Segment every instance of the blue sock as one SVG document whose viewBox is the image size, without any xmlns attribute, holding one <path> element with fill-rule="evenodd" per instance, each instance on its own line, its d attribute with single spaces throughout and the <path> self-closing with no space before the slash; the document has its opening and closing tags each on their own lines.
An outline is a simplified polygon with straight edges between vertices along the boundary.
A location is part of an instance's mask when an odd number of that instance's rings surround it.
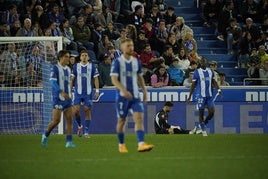
<svg viewBox="0 0 268 179">
<path fill-rule="evenodd" d="M 144 131 L 142 130 L 137 130 L 136 133 L 138 141 L 139 142 L 144 142 Z"/>
<path fill-rule="evenodd" d="M 46 137 L 49 137 L 51 131 L 46 131 L 45 134 Z"/>
<path fill-rule="evenodd" d="M 85 133 L 89 133 L 89 128 L 91 121 L 92 120 L 85 120 Z"/>
<path fill-rule="evenodd" d="M 75 119 L 78 125 L 78 127 L 81 127 L 81 120 L 80 116 L 76 117 Z"/>
<path fill-rule="evenodd" d="M 204 122 L 200 122 L 200 126 L 202 131 L 205 131 L 205 126 Z"/>
<path fill-rule="evenodd" d="M 124 144 L 124 137 L 125 137 L 124 133 L 117 133 L 119 144 Z"/>
<path fill-rule="evenodd" d="M 72 135 L 67 135 L 66 138 L 67 143 L 68 142 L 72 142 Z"/>
</svg>

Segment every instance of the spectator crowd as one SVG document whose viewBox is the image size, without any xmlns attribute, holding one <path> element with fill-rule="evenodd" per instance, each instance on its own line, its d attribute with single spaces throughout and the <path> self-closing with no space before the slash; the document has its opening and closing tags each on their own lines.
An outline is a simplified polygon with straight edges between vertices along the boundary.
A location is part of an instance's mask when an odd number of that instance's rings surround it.
<svg viewBox="0 0 268 179">
<path fill-rule="evenodd" d="M 189 87 L 193 73 L 202 57 L 198 53 L 198 49 L 193 30 L 185 21 L 182 14 L 175 13 L 174 7 L 166 5 L 165 0 L 38 0 L 25 0 L 21 1 L 0 1 L 1 16 L 0 23 L 0 37 L 35 37 L 42 36 L 63 37 L 63 48 L 71 51 L 73 60 L 71 66 L 79 61 L 77 55 L 82 50 L 86 50 L 96 58 L 93 62 L 98 64 L 101 87 L 112 86 L 109 74 L 112 61 L 120 55 L 120 44 L 123 39 L 130 38 L 134 41 L 135 52 L 134 56 L 141 60 L 143 66 L 146 85 L 157 88 L 167 86 L 184 86 Z M 225 41 L 229 53 L 237 54 L 240 68 L 249 68 L 248 75 L 267 78 L 267 69 L 266 65 L 268 60 L 267 50 L 268 16 L 267 18 L 268 0 L 255 1 L 251 0 L 225 0 L 207 0 L 202 2 L 202 17 L 206 27 L 213 26 L 217 29 L 218 39 Z M 54 43 L 44 42 L 27 43 L 23 46 L 15 43 L 0 44 L 0 72 L 1 86 L 42 86 L 42 61 L 48 60 L 44 57 L 55 57 L 58 48 Z M 230 85 L 224 80 L 227 74 L 219 73 L 214 69 L 218 76 L 218 85 Z M 218 63 L 212 62 L 210 68 L 216 67 Z M 252 54 L 255 48 L 257 54 Z"/>
</svg>

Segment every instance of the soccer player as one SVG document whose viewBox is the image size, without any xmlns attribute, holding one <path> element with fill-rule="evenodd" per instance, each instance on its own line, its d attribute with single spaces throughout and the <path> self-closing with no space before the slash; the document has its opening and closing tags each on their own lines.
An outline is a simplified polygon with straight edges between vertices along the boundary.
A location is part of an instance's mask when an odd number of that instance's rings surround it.
<svg viewBox="0 0 268 179">
<path fill-rule="evenodd" d="M 110 74 L 113 85 L 118 89 L 115 102 L 116 104 L 117 117 L 118 117 L 116 129 L 119 143 L 119 152 L 123 153 L 127 153 L 128 151 L 124 141 L 125 134 L 124 133 L 124 127 L 126 120 L 127 115 L 130 110 L 134 111 L 132 113 L 135 124 L 135 131 L 137 136 L 138 142 L 138 152 L 150 151 L 154 146 L 144 142 L 144 138 L 145 136 L 143 123 L 144 107 L 141 101 L 139 91 L 139 86 L 143 91 L 143 101 L 147 101 L 147 90 L 146 90 L 142 72 L 142 64 L 138 59 L 133 56 L 134 49 L 134 45 L 132 39 L 123 39 L 121 45 L 122 55 L 113 61 Z"/>
<path fill-rule="evenodd" d="M 173 126 L 168 123 L 168 113 L 172 110 L 173 106 L 173 103 L 169 101 L 167 101 L 164 105 L 164 106 L 160 111 L 159 110 L 155 116 L 154 122 L 155 132 L 157 134 L 193 134 L 193 131 L 181 128 L 180 126 Z M 195 132 L 196 134 L 196 131 Z"/>
<path fill-rule="evenodd" d="M 215 106 L 213 98 L 213 90 L 212 92 L 213 87 L 217 89 L 219 95 L 223 95 L 215 79 L 214 71 L 211 69 L 206 67 L 207 60 L 205 58 L 201 58 L 200 63 L 200 68 L 196 69 L 194 72 L 193 78 L 192 80 L 192 84 L 190 88 L 190 92 L 187 101 L 187 103 L 189 103 L 191 99 L 193 93 L 196 88 L 196 91 L 197 105 L 199 112 L 199 126 L 197 127 L 201 128 L 203 136 L 207 136 L 206 129 L 206 124 L 211 120 L 214 115 L 215 110 Z M 204 111 L 206 107 L 208 110 L 208 114 L 204 121 Z"/>
<path fill-rule="evenodd" d="M 89 129 L 91 121 L 91 112 L 93 101 L 93 82 L 92 82 L 94 79 L 94 84 L 96 89 L 94 94 L 94 98 L 97 99 L 99 95 L 99 82 L 98 78 L 99 74 L 95 64 L 89 62 L 90 58 L 88 53 L 85 49 L 80 52 L 80 63 L 76 63 L 73 67 L 71 82 L 71 90 L 74 86 L 74 91 L 73 110 L 75 118 L 76 122 L 77 120 L 78 128 L 77 133 L 80 138 L 83 134 L 83 127 L 80 115 L 80 107 L 84 106 L 83 107 L 85 111 L 84 132 L 84 136 L 85 138 L 89 138 Z"/>
<path fill-rule="evenodd" d="M 71 148 L 76 146 L 72 143 L 72 106 L 71 93 L 70 86 L 71 72 L 70 68 L 68 67 L 70 56 L 70 52 L 65 50 L 61 50 L 58 54 L 58 64 L 54 65 L 51 72 L 50 78 L 50 82 L 52 86 L 52 97 L 53 101 L 52 102 L 53 106 L 52 117 L 52 121 L 50 122 L 46 131 L 42 136 L 41 145 L 46 148 L 47 144 L 48 138 L 51 132 L 59 123 L 61 119 L 61 115 L 63 111 L 64 118 L 66 119 L 66 148 Z"/>
</svg>

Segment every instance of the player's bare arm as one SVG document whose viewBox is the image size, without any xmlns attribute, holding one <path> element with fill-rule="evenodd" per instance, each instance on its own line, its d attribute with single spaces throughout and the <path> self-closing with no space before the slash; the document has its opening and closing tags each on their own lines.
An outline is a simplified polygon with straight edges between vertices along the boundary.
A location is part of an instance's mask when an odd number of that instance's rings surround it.
<svg viewBox="0 0 268 179">
<path fill-rule="evenodd" d="M 188 97 L 186 101 L 187 104 L 189 104 L 194 90 L 196 86 L 196 83 L 198 82 L 194 81 L 193 80 L 191 87 L 190 88 L 190 92 Z"/>
<path fill-rule="evenodd" d="M 220 96 L 221 94 L 222 96 L 222 92 L 218 85 L 218 84 L 215 79 L 212 79 L 212 84 L 215 89 L 217 89 L 217 90 Z"/>
<path fill-rule="evenodd" d="M 111 78 L 112 84 L 122 92 L 124 97 L 128 99 L 131 99 L 132 97 L 131 93 L 128 91 L 127 90 L 120 82 L 118 79 L 118 76 L 111 76 Z"/>
<path fill-rule="evenodd" d="M 95 78 L 94 76 L 94 83 L 96 91 L 94 95 L 94 99 L 97 99 L 99 96 L 99 80 L 97 75 Z"/>
<path fill-rule="evenodd" d="M 146 97 L 148 97 L 147 90 L 145 85 L 144 78 L 141 76 L 138 77 L 138 82 L 143 92 L 143 101 L 146 102 L 148 98 Z"/>
</svg>

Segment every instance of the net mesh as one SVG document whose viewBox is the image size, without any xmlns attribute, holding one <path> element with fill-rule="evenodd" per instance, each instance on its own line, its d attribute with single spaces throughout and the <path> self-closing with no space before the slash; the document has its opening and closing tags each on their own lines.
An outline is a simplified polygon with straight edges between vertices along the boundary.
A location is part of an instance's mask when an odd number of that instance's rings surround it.
<svg viewBox="0 0 268 179">
<path fill-rule="evenodd" d="M 52 108 L 51 103 L 51 89 L 49 82 L 50 68 L 56 61 L 55 54 L 62 47 L 57 43 L 61 43 L 57 37 L 57 39 L 51 38 L 47 40 L 46 39 L 30 38 L 29 37 L 25 39 L 20 38 L 20 40 L 16 39 L 9 40 L 0 38 L 0 50 L 1 48 L 0 60 L 0 134 L 30 134 L 41 133 L 47 126 L 50 120 Z"/>
</svg>

